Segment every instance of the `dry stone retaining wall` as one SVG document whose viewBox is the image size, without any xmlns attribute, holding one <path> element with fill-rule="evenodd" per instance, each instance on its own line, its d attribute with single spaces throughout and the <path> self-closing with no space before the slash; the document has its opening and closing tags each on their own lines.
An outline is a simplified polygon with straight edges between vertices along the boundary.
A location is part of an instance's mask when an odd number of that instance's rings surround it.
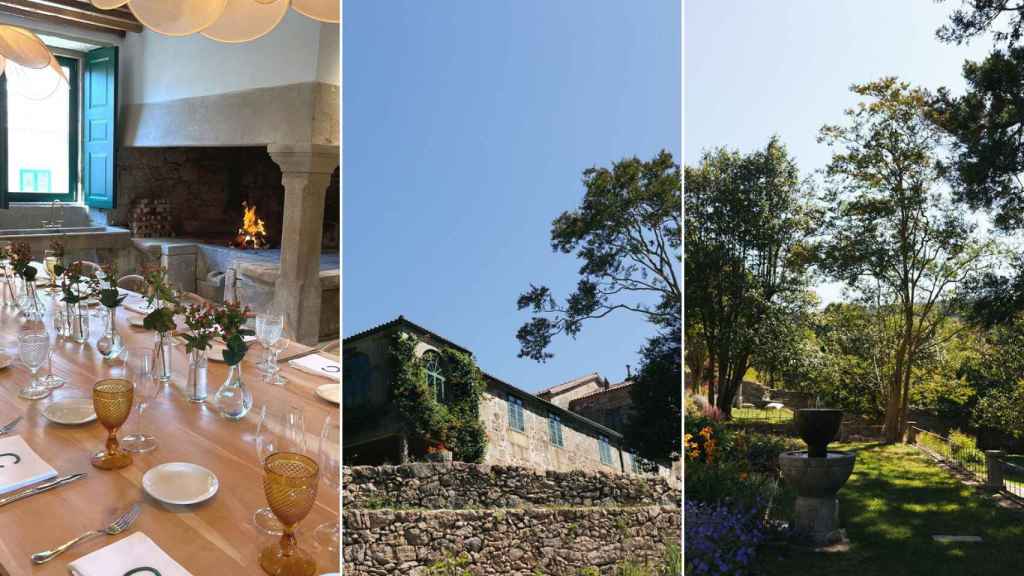
<svg viewBox="0 0 1024 576">
<path fill-rule="evenodd" d="M 459 510 L 421 511 L 371 510 L 344 510 L 343 548 L 346 576 L 426 575 L 430 566 L 441 560 L 466 554 L 469 562 L 463 567 L 478 576 L 577 576 L 583 569 L 595 567 L 603 574 L 614 574 L 615 566 L 625 560 L 659 567 L 663 561 L 667 543 L 678 543 L 681 526 L 679 508 L 667 506 L 644 507 Z"/>
<path fill-rule="evenodd" d="M 610 575 L 625 561 L 660 567 L 669 546 L 678 546 L 681 532 L 680 494 L 659 477 L 643 477 L 590 472 L 542 472 L 526 468 L 455 463 L 419 463 L 399 466 L 347 467 L 343 470 L 344 492 L 343 539 L 346 576 L 428 575 L 430 567 L 443 560 L 466 555 L 464 569 L 477 576 L 577 576 L 581 570 L 596 568 L 601 574 Z"/>
<path fill-rule="evenodd" d="M 661 477 L 582 471 L 571 472 L 541 471 L 515 466 L 481 465 L 456 463 L 419 463 L 395 466 L 370 466 L 346 467 L 343 472 L 344 500 L 346 508 L 414 508 L 439 509 L 517 508 L 563 506 L 680 506 L 680 492 L 672 487 Z"/>
</svg>

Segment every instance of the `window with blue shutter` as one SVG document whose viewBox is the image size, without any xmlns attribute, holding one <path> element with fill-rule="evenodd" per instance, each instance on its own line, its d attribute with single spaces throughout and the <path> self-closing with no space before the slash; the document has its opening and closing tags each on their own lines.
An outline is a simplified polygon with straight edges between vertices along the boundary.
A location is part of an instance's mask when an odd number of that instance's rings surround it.
<svg viewBox="0 0 1024 576">
<path fill-rule="evenodd" d="M 598 437 L 600 459 L 603 464 L 609 465 L 613 465 L 612 455 L 608 438 L 604 436 L 600 436 Z"/>
<path fill-rule="evenodd" d="M 116 207 L 116 174 L 115 169 L 117 133 L 117 97 L 118 54 L 117 47 L 105 47 L 88 52 L 85 57 L 83 82 L 82 173 L 84 200 L 89 207 L 110 209 Z"/>
<path fill-rule="evenodd" d="M 508 406 L 509 426 L 512 429 L 521 432 L 525 432 L 525 426 L 523 408 L 523 401 L 519 398 L 509 395 L 507 399 Z"/>
<path fill-rule="evenodd" d="M 561 422 L 559 416 L 550 413 L 549 418 L 549 437 L 551 444 L 552 444 L 558 447 L 564 447 Z"/>
</svg>

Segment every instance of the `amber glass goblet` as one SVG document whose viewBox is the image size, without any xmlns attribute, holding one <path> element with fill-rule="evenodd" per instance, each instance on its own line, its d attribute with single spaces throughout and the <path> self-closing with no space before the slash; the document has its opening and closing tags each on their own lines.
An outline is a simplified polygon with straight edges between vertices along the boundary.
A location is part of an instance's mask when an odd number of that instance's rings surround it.
<svg viewBox="0 0 1024 576">
<path fill-rule="evenodd" d="M 133 386 L 131 381 L 123 379 L 103 379 L 94 384 L 93 393 L 94 408 L 98 419 L 108 431 L 105 449 L 95 453 L 90 461 L 94 467 L 106 470 L 120 469 L 130 465 L 132 461 L 131 455 L 120 447 L 117 437 L 117 430 L 124 424 L 131 412 L 133 404 Z"/>
<path fill-rule="evenodd" d="M 272 576 L 314 576 L 316 572 L 316 562 L 310 554 L 298 546 L 294 533 L 297 524 L 307 516 L 315 503 L 319 481 L 319 467 L 315 460 L 302 454 L 287 452 L 280 452 L 269 455 L 264 461 L 264 490 L 269 506 L 284 528 L 279 543 L 268 545 L 259 552 L 259 560 L 264 572 Z"/>
</svg>

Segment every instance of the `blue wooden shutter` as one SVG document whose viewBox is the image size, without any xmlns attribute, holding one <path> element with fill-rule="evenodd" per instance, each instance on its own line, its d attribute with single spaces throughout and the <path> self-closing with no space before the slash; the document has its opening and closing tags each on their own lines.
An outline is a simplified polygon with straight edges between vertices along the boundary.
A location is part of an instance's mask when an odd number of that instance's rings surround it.
<svg viewBox="0 0 1024 576">
<path fill-rule="evenodd" d="M 105 47 L 88 52 L 85 59 L 83 86 L 83 123 L 82 162 L 84 199 L 88 206 L 98 208 L 114 208 L 116 204 L 116 175 L 117 123 L 117 93 L 118 59 L 117 47 Z"/>
</svg>

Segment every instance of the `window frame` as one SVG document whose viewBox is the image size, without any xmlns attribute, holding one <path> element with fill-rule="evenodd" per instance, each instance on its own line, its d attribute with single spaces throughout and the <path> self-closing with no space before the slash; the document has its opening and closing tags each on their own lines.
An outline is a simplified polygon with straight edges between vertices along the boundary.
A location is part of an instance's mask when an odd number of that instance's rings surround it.
<svg viewBox="0 0 1024 576">
<path fill-rule="evenodd" d="M 368 405 L 370 398 L 370 388 L 372 377 L 372 369 L 369 356 L 360 350 L 343 355 L 342 391 L 342 407 L 353 408 Z M 353 371 L 357 366 L 357 361 L 366 363 L 362 381 L 355 380 Z"/>
<path fill-rule="evenodd" d="M 515 395 L 507 394 L 508 414 L 508 424 L 510 429 L 518 432 L 525 433 L 526 429 L 525 423 L 524 404 L 523 400 Z M 518 427 L 516 424 L 518 421 Z"/>
<path fill-rule="evenodd" d="M 560 417 L 556 414 L 550 412 L 548 418 L 549 440 L 551 444 L 559 448 L 564 448 L 564 436 L 562 430 L 562 423 Z"/>
<path fill-rule="evenodd" d="M 602 464 L 610 466 L 614 466 L 614 462 L 611 451 L 611 447 L 609 438 L 599 434 L 598 439 L 599 457 Z"/>
<path fill-rule="evenodd" d="M 79 169 L 79 148 L 81 140 L 79 129 L 81 108 L 79 78 L 81 60 L 79 58 L 54 54 L 58 63 L 69 68 L 69 125 L 68 136 L 69 154 L 68 158 L 69 166 L 69 191 L 65 193 L 47 193 L 6 191 L 6 201 L 11 204 L 18 203 L 25 204 L 57 201 L 70 204 L 78 203 L 80 178 Z M 0 170 L 4 179 L 3 187 L 7 187 L 9 165 L 7 156 L 8 144 L 7 99 L 7 79 L 5 75 L 0 78 L 0 133 Z M 51 190 L 54 184 L 51 178 Z"/>
<path fill-rule="evenodd" d="M 427 383 L 432 389 L 434 393 L 434 400 L 439 403 L 444 404 L 447 398 L 446 389 L 446 379 L 443 368 L 441 355 L 435 351 L 429 350 L 423 354 L 423 367 L 426 373 L 426 379 Z"/>
</svg>

